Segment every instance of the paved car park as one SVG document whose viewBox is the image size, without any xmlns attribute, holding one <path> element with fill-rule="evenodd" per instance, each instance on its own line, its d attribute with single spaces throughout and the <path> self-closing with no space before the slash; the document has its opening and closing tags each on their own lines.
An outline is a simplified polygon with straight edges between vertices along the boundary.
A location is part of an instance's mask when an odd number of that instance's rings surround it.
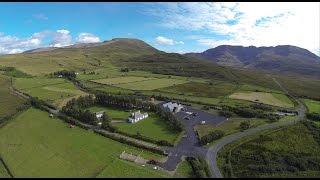
<svg viewBox="0 0 320 180">
<path fill-rule="evenodd" d="M 165 169 L 171 171 L 175 170 L 177 166 L 181 161 L 183 156 L 194 156 L 201 157 L 205 158 L 208 148 L 206 147 L 202 147 L 199 140 L 194 128 L 195 125 L 200 125 L 201 121 L 205 121 L 205 125 L 212 125 L 214 126 L 224 122 L 226 118 L 217 115 L 211 114 L 202 110 L 196 109 L 187 106 L 185 111 L 181 111 L 175 114 L 182 122 L 185 126 L 185 135 L 181 139 L 179 143 L 174 147 L 169 147 L 165 150 L 168 155 L 168 160 L 160 165 Z M 198 113 L 195 117 L 193 113 Z M 189 120 L 186 119 L 188 116 Z"/>
</svg>

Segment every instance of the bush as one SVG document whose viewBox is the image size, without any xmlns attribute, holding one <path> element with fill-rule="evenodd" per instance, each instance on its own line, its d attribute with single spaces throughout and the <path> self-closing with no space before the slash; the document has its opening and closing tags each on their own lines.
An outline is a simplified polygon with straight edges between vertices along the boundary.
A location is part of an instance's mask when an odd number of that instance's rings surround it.
<svg viewBox="0 0 320 180">
<path fill-rule="evenodd" d="M 316 113 L 306 113 L 306 117 L 311 120 L 316 121 L 320 121 L 320 114 Z"/>
<path fill-rule="evenodd" d="M 244 121 L 240 123 L 240 130 L 243 131 L 247 129 L 249 129 L 251 124 L 250 125 L 250 121 Z"/>
<path fill-rule="evenodd" d="M 220 112 L 219 110 L 219 115 L 222 116 L 227 117 L 228 118 L 233 116 L 233 113 L 231 111 L 225 110 L 221 110 Z"/>
<path fill-rule="evenodd" d="M 220 130 L 216 130 L 202 137 L 200 141 L 202 145 L 206 145 L 206 144 L 218 139 L 219 139 L 224 136 L 225 132 Z"/>
</svg>

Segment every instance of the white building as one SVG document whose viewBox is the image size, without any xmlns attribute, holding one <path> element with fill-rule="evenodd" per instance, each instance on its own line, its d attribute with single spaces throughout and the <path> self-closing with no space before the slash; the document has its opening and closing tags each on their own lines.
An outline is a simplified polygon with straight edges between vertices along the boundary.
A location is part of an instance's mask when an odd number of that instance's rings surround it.
<svg viewBox="0 0 320 180">
<path fill-rule="evenodd" d="M 178 112 L 183 108 L 184 108 L 181 104 L 173 103 L 171 102 L 169 102 L 162 105 L 165 109 L 166 109 L 172 112 Z"/>
<path fill-rule="evenodd" d="M 140 111 L 140 110 L 136 112 L 131 114 L 132 115 L 128 117 L 128 122 L 131 123 L 135 123 L 139 121 L 148 117 L 148 114 L 147 113 L 143 113 L 143 115 Z"/>
<path fill-rule="evenodd" d="M 100 111 L 102 112 L 95 112 L 95 114 L 97 118 L 101 118 L 103 115 L 104 111 Z"/>
</svg>

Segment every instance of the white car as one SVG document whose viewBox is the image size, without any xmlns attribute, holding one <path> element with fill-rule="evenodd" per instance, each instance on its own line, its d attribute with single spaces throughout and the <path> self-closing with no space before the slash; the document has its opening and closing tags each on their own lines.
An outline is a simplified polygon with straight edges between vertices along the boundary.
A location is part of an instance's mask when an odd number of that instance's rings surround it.
<svg viewBox="0 0 320 180">
<path fill-rule="evenodd" d="M 201 124 L 205 124 L 205 121 L 201 121 Z"/>
</svg>

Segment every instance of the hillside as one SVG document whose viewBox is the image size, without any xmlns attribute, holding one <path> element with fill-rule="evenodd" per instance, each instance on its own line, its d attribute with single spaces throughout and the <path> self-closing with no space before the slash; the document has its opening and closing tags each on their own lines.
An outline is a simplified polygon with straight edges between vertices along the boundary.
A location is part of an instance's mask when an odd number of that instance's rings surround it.
<svg viewBox="0 0 320 180">
<path fill-rule="evenodd" d="M 101 43 L 83 44 L 79 44 L 61 48 L 47 48 L 43 50 L 39 50 L 29 51 L 25 53 L 10 55 L 6 55 L 0 56 L 0 66 L 13 67 L 25 73 L 36 76 L 43 76 L 59 70 L 74 70 L 79 72 L 106 69 L 111 69 L 116 70 L 127 66 L 131 70 L 138 70 L 161 74 L 185 76 L 190 77 L 198 77 L 213 80 L 219 80 L 237 84 L 241 84 L 246 83 L 274 89 L 278 89 L 278 87 L 273 81 L 271 76 L 264 72 L 260 72 L 253 69 L 244 69 L 222 66 L 216 63 L 212 63 L 208 60 L 201 60 L 197 57 L 182 55 L 175 53 L 166 53 L 158 50 L 143 41 L 137 39 L 117 38 L 109 41 L 105 41 Z M 311 80 L 303 81 L 298 78 L 294 82 L 299 82 L 300 86 L 306 89 L 295 94 L 301 96 L 307 96 L 319 98 L 320 94 L 311 90 L 320 86 L 319 82 Z M 316 61 L 316 58 L 309 54 L 311 61 Z M 245 52 L 241 60 L 245 63 L 246 56 Z M 281 54 L 285 52 L 277 52 Z"/>
<path fill-rule="evenodd" d="M 185 54 L 189 56 L 198 57 L 204 59 L 226 66 L 249 68 L 257 69 L 261 70 L 274 71 L 284 73 L 293 73 L 307 75 L 320 76 L 320 57 L 319 57 L 307 50 L 298 47 L 286 45 L 282 46 L 270 47 L 262 47 L 248 46 L 250 47 L 236 46 L 223 45 L 215 48 L 209 49 L 201 53 L 191 53 Z"/>
</svg>

